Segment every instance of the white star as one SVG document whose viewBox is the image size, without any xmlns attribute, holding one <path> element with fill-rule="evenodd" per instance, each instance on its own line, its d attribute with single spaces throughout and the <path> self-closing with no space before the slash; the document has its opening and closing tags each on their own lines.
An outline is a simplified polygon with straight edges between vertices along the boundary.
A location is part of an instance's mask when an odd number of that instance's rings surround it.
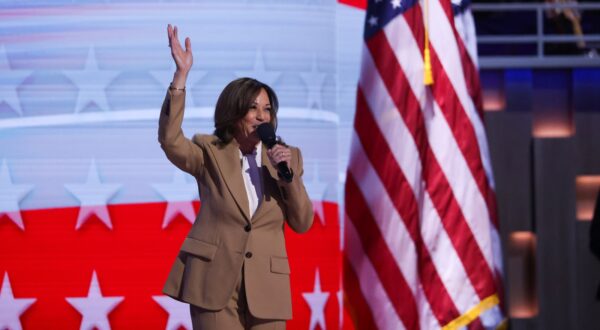
<svg viewBox="0 0 600 330">
<path fill-rule="evenodd" d="M 372 26 L 376 26 L 378 23 L 378 18 L 374 16 L 371 16 L 368 21 L 368 23 Z"/>
<path fill-rule="evenodd" d="M 401 0 L 391 0 L 391 2 L 393 9 L 396 9 L 402 7 Z"/>
<path fill-rule="evenodd" d="M 256 50 L 255 61 L 254 67 L 252 71 L 236 71 L 235 74 L 239 77 L 251 77 L 256 79 L 272 87 L 276 79 L 280 76 L 280 72 L 267 71 L 265 67 L 264 57 L 261 49 L 260 48 Z"/>
<path fill-rule="evenodd" d="M 189 305 L 178 301 L 170 297 L 166 296 L 153 296 L 153 298 L 169 315 L 166 330 L 176 330 L 183 327 L 189 330 L 193 330 L 190 314 L 190 309 Z"/>
<path fill-rule="evenodd" d="M 314 170 L 314 174 L 311 181 L 306 183 L 307 192 L 312 202 L 314 213 L 318 214 L 321 224 L 325 227 L 325 221 L 323 205 L 323 201 L 327 184 L 321 182 L 318 177 L 318 165 L 319 164 L 315 163 Z"/>
<path fill-rule="evenodd" d="M 10 176 L 6 160 L 3 160 L 0 170 L 0 217 L 5 214 L 11 220 L 22 230 L 24 230 L 24 226 L 20 212 L 19 202 L 33 189 L 33 185 L 25 184 L 13 184 Z"/>
<path fill-rule="evenodd" d="M 190 223 L 194 223 L 195 217 L 196 216 L 192 201 L 198 199 L 198 186 L 194 183 L 186 183 L 186 174 L 180 170 L 176 170 L 173 179 L 172 183 L 164 184 L 152 184 L 155 190 L 167 201 L 167 205 L 162 228 L 166 228 L 175 218 L 179 214 L 183 215 Z"/>
<path fill-rule="evenodd" d="M 186 85 L 186 107 L 194 107 L 193 97 L 191 97 L 194 85 L 204 77 L 207 73 L 206 71 L 192 70 L 189 74 Z M 173 79 L 173 75 L 175 71 L 176 67 L 173 61 L 171 61 L 171 65 L 169 69 L 165 70 L 154 70 L 149 72 L 159 83 L 163 85 L 165 91 L 168 89 Z"/>
<path fill-rule="evenodd" d="M 322 109 L 321 102 L 321 89 L 326 76 L 327 75 L 323 73 L 319 73 L 317 65 L 317 58 L 316 53 L 313 57 L 311 72 L 309 73 L 300 73 L 300 74 L 306 85 L 309 91 L 308 95 L 308 99 L 307 108 L 311 109 Z"/>
<path fill-rule="evenodd" d="M 95 161 L 92 160 L 87 179 L 86 184 L 65 184 L 65 188 L 79 200 L 81 204 L 76 225 L 76 229 L 80 229 L 83 224 L 88 220 L 90 216 L 95 214 L 108 228 L 112 229 L 112 225 L 107 207 L 107 203 L 117 192 L 121 188 L 121 184 L 105 184 L 101 183 Z"/>
<path fill-rule="evenodd" d="M 85 330 L 91 330 L 95 327 L 99 330 L 110 329 L 108 314 L 120 303 L 124 300 L 124 297 L 118 296 L 104 297 L 102 294 L 97 277 L 96 273 L 94 270 L 87 297 L 83 298 L 77 297 L 69 297 L 65 298 L 83 317 L 80 329 Z"/>
<path fill-rule="evenodd" d="M 74 70 L 64 71 L 64 74 L 70 78 L 79 89 L 77 101 L 75 109 L 75 114 L 85 109 L 90 103 L 94 103 L 99 108 L 104 111 L 108 111 L 109 107 L 105 90 L 106 86 L 117 76 L 118 72 L 105 70 L 100 70 L 98 66 L 95 52 L 95 48 L 91 45 L 88 55 L 85 66 L 83 70 Z"/>
<path fill-rule="evenodd" d="M 325 306 L 329 297 L 329 293 L 321 291 L 320 277 L 318 267 L 315 274 L 315 281 L 313 291 L 309 293 L 302 293 L 303 296 L 310 308 L 311 312 L 309 330 L 315 329 L 317 322 L 321 329 L 325 330 L 326 326 L 324 312 Z"/>
<path fill-rule="evenodd" d="M 4 329 L 21 330 L 20 316 L 37 300 L 33 298 L 15 298 L 13 294 L 9 278 L 8 273 L 5 273 L 3 278 L 2 287 L 0 293 L 0 329 Z"/>
<path fill-rule="evenodd" d="M 23 115 L 21 104 L 17 91 L 17 88 L 31 72 L 29 71 L 20 70 L 16 71 L 11 69 L 5 46 L 1 44 L 0 49 L 0 71 L 2 71 L 2 78 L 0 86 L 0 104 L 5 103 L 16 113 L 21 116 Z"/>
</svg>

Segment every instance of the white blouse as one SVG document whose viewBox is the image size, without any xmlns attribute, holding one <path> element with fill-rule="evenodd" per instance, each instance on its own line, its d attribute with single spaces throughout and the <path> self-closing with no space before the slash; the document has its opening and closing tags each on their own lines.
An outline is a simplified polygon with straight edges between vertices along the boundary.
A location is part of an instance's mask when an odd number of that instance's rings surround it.
<svg viewBox="0 0 600 330">
<path fill-rule="evenodd" d="M 243 154 L 240 150 L 240 156 L 242 164 L 242 175 L 248 199 L 250 215 L 252 217 L 256 211 L 262 198 L 263 190 L 260 169 L 262 165 L 261 157 L 262 153 L 262 143 L 259 142 L 253 152 L 249 154 Z"/>
</svg>

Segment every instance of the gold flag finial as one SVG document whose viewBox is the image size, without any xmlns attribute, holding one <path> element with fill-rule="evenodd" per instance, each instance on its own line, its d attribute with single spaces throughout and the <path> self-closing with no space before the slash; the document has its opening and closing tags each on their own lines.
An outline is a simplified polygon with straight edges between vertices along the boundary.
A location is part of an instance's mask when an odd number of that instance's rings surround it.
<svg viewBox="0 0 600 330">
<path fill-rule="evenodd" d="M 432 69 L 431 64 L 429 42 L 429 29 L 428 0 L 424 0 L 424 30 L 425 34 L 424 53 L 424 84 L 427 86 L 434 84 Z"/>
</svg>

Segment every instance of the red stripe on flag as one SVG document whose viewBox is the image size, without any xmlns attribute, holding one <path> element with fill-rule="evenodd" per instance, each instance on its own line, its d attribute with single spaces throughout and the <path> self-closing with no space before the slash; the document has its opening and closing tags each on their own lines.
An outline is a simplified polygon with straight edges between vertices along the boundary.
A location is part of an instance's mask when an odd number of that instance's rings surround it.
<svg viewBox="0 0 600 330">
<path fill-rule="evenodd" d="M 460 315 L 440 277 L 434 265 L 428 250 L 423 241 L 419 228 L 419 221 L 416 197 L 393 156 L 388 143 L 380 132 L 369 109 L 361 89 L 358 89 L 357 108 L 355 123 L 355 130 L 363 144 L 368 141 L 370 146 L 377 146 L 377 148 L 364 148 L 366 154 L 377 173 L 393 203 L 404 222 L 415 245 L 418 257 L 419 276 L 422 287 L 429 302 L 433 313 L 441 324 L 445 324 Z M 419 122 L 418 118 L 414 120 Z"/>
<path fill-rule="evenodd" d="M 478 70 L 467 50 L 462 39 L 458 34 L 453 24 L 454 33 L 458 44 L 462 66 L 463 67 L 464 77 L 469 95 L 473 101 L 482 124 L 484 124 L 483 111 L 483 105 L 482 94 Z"/>
<path fill-rule="evenodd" d="M 351 173 L 348 171 L 346 182 L 346 210 L 349 218 L 356 228 L 363 246 L 376 271 L 381 283 L 385 290 L 397 314 L 407 329 L 416 329 L 419 327 L 418 318 L 418 313 L 415 301 L 409 286 L 394 259 L 385 241 L 382 236 L 363 196 L 361 191 L 356 184 Z"/>
<path fill-rule="evenodd" d="M 479 76 L 478 71 L 468 53 L 464 44 L 459 36 L 454 25 L 454 21 L 452 17 L 451 24 L 455 37 L 458 42 L 461 57 L 461 61 L 465 75 L 465 79 L 469 93 L 474 102 L 483 123 L 483 113 L 482 115 L 483 105 Z M 424 44 L 424 29 L 422 28 L 424 25 L 422 11 L 420 5 L 415 5 L 405 12 L 403 16 L 407 23 L 411 28 L 412 31 L 422 57 L 423 56 Z"/>
<path fill-rule="evenodd" d="M 467 223 L 436 158 L 430 147 L 425 135 L 425 127 L 406 124 L 417 145 L 423 165 L 423 178 L 426 183 L 426 187 L 437 210 L 444 226 L 471 281 L 481 300 L 485 298 L 495 291 L 492 273 L 486 262 L 483 254 L 475 239 L 471 230 Z M 401 97 L 400 91 L 411 90 L 399 64 L 396 60 L 390 61 L 395 55 L 383 31 L 373 36 L 366 44 L 373 55 L 374 62 L 383 80 L 401 115 L 407 123 L 413 122 L 424 123 L 420 109 L 410 109 L 405 106 L 407 101 Z M 355 130 L 364 125 L 364 119 L 359 121 L 361 125 L 355 125 Z M 404 93 L 413 98 L 417 99 L 412 93 Z M 361 113 L 357 103 L 357 117 Z"/>
<path fill-rule="evenodd" d="M 431 87 L 432 92 L 457 142 L 459 148 L 466 161 L 468 166 L 487 205 L 489 216 L 497 229 L 496 205 L 494 195 L 488 181 L 483 164 L 475 130 L 472 123 L 468 117 L 445 71 L 444 71 L 435 49 L 431 46 L 431 61 L 435 83 Z"/>
<path fill-rule="evenodd" d="M 432 91 L 454 135 L 458 145 L 463 155 L 483 197 L 486 202 L 491 220 L 495 227 L 498 228 L 497 209 L 495 195 L 489 184 L 482 162 L 476 135 L 473 126 L 459 100 L 440 62 L 434 47 L 432 44 L 430 48 L 432 69 L 435 83 L 432 86 Z M 422 54 L 424 45 L 423 36 L 423 29 L 424 23 L 420 5 L 416 5 L 411 8 L 412 14 L 407 11 L 404 15 L 415 39 L 419 45 L 419 50 Z M 453 94 L 450 97 L 452 101 L 446 103 L 442 107 L 442 103 L 446 98 L 446 92 Z M 451 22 L 456 38 L 460 39 L 457 34 L 452 21 Z M 449 105 L 451 108 L 444 107 Z"/>
<path fill-rule="evenodd" d="M 458 46 L 465 80 L 468 92 L 474 104 L 478 114 L 483 125 L 483 105 L 482 94 L 478 71 L 470 55 L 466 49 L 465 45 L 456 28 L 454 20 L 454 14 L 451 5 L 449 1 L 442 1 L 440 2 L 449 21 Z"/>
<path fill-rule="evenodd" d="M 463 69 L 464 77 L 468 92 L 477 110 L 482 127 L 486 125 L 483 121 L 483 102 L 478 70 L 466 47 L 455 26 L 453 14 L 448 3 L 442 3 L 446 15 L 451 23 L 452 31 L 456 40 L 460 55 L 461 62 Z M 476 177 L 474 173 L 476 179 L 480 190 L 486 202 L 491 222 L 497 231 L 499 228 L 496 197 L 495 192 L 490 185 L 491 178 L 487 178 L 486 174 L 480 172 Z M 497 268 L 493 270 L 495 275 L 494 282 L 496 286 L 496 292 L 501 302 L 499 306 L 502 311 L 504 311 L 503 303 L 504 299 L 501 268 Z M 476 150 L 479 155 L 476 161 L 481 161 L 480 157 L 485 157 L 480 154 L 480 150 Z M 432 66 L 441 68 L 440 64 L 435 62 Z M 470 168 L 473 168 L 474 163 L 469 163 Z M 432 57 L 436 50 L 432 49 Z M 435 54 L 435 61 L 439 60 Z M 462 115 L 467 115 L 463 111 Z"/>
<path fill-rule="evenodd" d="M 470 330 L 484 330 L 485 328 L 480 318 L 477 318 L 470 323 L 468 324 L 467 329 Z"/>
<path fill-rule="evenodd" d="M 403 16 L 409 27 L 411 28 L 412 34 L 418 46 L 418 50 L 421 54 L 421 58 L 423 56 L 425 42 L 424 41 L 425 37 L 424 30 L 423 13 L 422 13 L 420 5 L 417 3 L 404 13 Z"/>
<path fill-rule="evenodd" d="M 357 277 L 352 267 L 347 255 L 344 254 L 343 270 L 344 292 L 345 296 L 344 300 L 344 304 L 347 308 L 357 330 L 358 329 L 375 329 L 377 328 L 370 308 L 363 295 L 360 289 L 360 281 Z"/>
<path fill-rule="evenodd" d="M 460 57 L 464 75 L 464 77 L 468 92 L 473 102 L 483 126 L 484 125 L 483 112 L 483 104 L 482 93 L 478 71 L 465 45 L 456 28 L 454 21 L 454 15 L 451 7 L 450 2 L 441 1 L 441 4 L 448 19 L 451 23 L 452 30 L 460 53 Z M 495 191 L 490 187 L 489 182 L 484 172 L 485 183 L 479 187 L 487 193 L 483 194 L 486 201 L 491 219 L 496 229 L 498 229 L 497 209 Z"/>
</svg>

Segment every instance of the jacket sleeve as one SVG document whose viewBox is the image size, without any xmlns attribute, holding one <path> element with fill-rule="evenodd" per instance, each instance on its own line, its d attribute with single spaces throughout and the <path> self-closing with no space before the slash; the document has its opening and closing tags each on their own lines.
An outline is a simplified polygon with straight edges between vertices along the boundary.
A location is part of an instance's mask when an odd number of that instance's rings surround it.
<svg viewBox="0 0 600 330">
<path fill-rule="evenodd" d="M 159 119 L 158 138 L 161 147 L 170 161 L 181 170 L 194 175 L 199 172 L 203 164 L 203 152 L 200 147 L 185 137 L 181 127 L 184 115 L 185 99 L 185 91 L 176 91 L 168 90 L 163 103 Z"/>
<path fill-rule="evenodd" d="M 305 189 L 302 178 L 303 172 L 303 162 L 300 150 L 296 148 L 292 148 L 292 169 L 294 172 L 294 176 L 292 181 L 288 183 L 283 180 L 278 180 L 278 184 L 286 209 L 287 224 L 296 232 L 303 233 L 309 230 L 313 222 L 313 208 L 312 203 Z"/>
</svg>

